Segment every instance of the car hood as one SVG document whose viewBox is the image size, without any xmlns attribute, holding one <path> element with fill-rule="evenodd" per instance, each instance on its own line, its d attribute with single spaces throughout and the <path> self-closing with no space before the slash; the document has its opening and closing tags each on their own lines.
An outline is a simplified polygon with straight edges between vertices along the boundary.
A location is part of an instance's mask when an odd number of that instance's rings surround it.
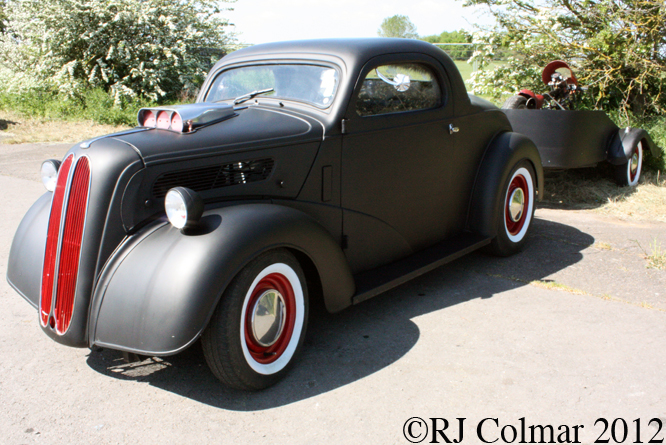
<svg viewBox="0 0 666 445">
<path fill-rule="evenodd" d="M 178 159 L 185 159 L 246 150 L 282 145 L 319 141 L 323 139 L 323 125 L 317 120 L 309 116 L 289 111 L 261 106 L 251 106 L 245 109 L 237 110 L 235 114 L 223 121 L 200 128 L 191 133 L 178 133 L 167 130 L 153 129 L 111 136 L 130 145 L 138 151 L 146 164 L 168 162 Z"/>
</svg>

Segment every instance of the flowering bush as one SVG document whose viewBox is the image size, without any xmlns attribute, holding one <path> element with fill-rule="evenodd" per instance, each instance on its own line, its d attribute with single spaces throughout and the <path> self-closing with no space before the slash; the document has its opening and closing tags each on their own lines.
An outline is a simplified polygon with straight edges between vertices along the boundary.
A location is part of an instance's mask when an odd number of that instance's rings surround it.
<svg viewBox="0 0 666 445">
<path fill-rule="evenodd" d="M 183 90 L 195 90 L 211 65 L 211 49 L 220 50 L 233 41 L 233 34 L 226 31 L 228 22 L 220 16 L 219 3 L 230 0 L 7 0 L 4 12 L 7 17 L 5 34 L 0 35 L 0 76 L 4 81 L 0 89 L 18 92 L 37 88 L 54 89 L 71 97 L 78 97 L 91 88 L 102 88 L 111 94 L 116 104 L 120 104 L 123 100 L 144 97 L 155 100 L 179 96 Z M 13 80 L 7 83 L 8 73 L 14 73 Z"/>
<path fill-rule="evenodd" d="M 663 114 L 666 108 L 666 92 L 663 87 L 666 80 L 666 3 L 662 0 L 466 0 L 466 5 L 486 5 L 497 20 L 497 27 L 489 32 L 479 33 L 475 36 L 476 51 L 471 60 L 482 66 L 493 60 L 496 52 L 501 49 L 509 50 L 512 56 L 493 71 L 481 71 L 474 74 L 470 83 L 476 93 L 498 97 L 503 94 L 514 94 L 521 86 L 542 91 L 546 88 L 541 81 L 541 70 L 552 60 L 564 60 L 572 66 L 581 85 L 590 87 L 586 96 L 588 107 L 621 110 L 625 115 L 630 112 L 637 116 Z"/>
</svg>

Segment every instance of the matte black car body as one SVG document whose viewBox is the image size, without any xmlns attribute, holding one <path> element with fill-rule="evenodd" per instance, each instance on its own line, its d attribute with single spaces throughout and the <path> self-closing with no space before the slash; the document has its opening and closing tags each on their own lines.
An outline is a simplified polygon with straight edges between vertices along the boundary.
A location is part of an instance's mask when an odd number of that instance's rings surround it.
<svg viewBox="0 0 666 445">
<path fill-rule="evenodd" d="M 496 236 L 504 202 L 504 184 L 514 165 L 525 165 L 534 172 L 536 190 L 543 191 L 541 163 L 537 149 L 527 137 L 512 132 L 510 121 L 498 108 L 467 94 L 460 74 L 449 57 L 432 45 L 407 39 L 311 40 L 258 45 L 226 55 L 209 73 L 197 102 L 202 102 L 219 71 L 251 64 L 290 62 L 334 67 L 339 79 L 335 100 L 326 108 L 261 95 L 238 107 L 232 117 L 187 133 L 142 128 L 74 145 L 66 156 L 89 159 L 91 175 L 71 324 L 64 334 L 47 325 L 42 330 L 54 340 L 74 347 L 99 346 L 146 355 L 169 355 L 185 349 L 201 336 L 229 282 L 253 259 L 278 247 L 294 254 L 306 274 L 311 297 L 321 297 L 330 312 L 337 312 L 491 242 Z M 373 68 L 383 62 L 416 62 L 429 66 L 442 88 L 441 106 L 425 110 L 360 117 L 355 108 L 361 80 Z M 34 306 L 39 307 L 45 247 L 53 194 L 48 192 L 34 204 L 19 227 L 11 249 L 7 277 L 10 284 Z M 186 233 L 166 221 L 163 204 L 166 191 L 179 185 L 196 191 L 206 204 L 199 228 Z"/>
<path fill-rule="evenodd" d="M 503 109 L 509 119 L 514 130 L 528 136 L 538 147 L 544 168 L 564 169 L 590 167 L 606 160 L 614 165 L 624 164 L 630 159 L 634 146 L 643 141 L 644 147 L 649 148 L 652 155 L 656 157 L 660 154 L 658 149 L 647 132 L 638 128 L 620 128 L 612 122 L 605 112 L 596 110 L 513 110 Z"/>
</svg>

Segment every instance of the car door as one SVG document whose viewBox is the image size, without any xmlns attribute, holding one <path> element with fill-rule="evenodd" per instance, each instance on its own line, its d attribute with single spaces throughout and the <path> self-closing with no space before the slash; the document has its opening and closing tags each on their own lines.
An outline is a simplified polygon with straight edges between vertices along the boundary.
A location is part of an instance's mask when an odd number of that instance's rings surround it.
<svg viewBox="0 0 666 445">
<path fill-rule="evenodd" d="M 450 128 L 454 111 L 449 92 L 449 82 L 440 64 L 426 55 L 406 54 L 397 56 L 385 56 L 371 60 L 361 72 L 345 116 L 342 155 L 341 203 L 343 208 L 343 232 L 346 237 L 346 254 L 354 272 L 365 270 L 393 261 L 429 246 L 447 237 L 455 227 L 450 215 L 458 210 L 450 208 L 447 189 L 456 168 L 449 160 L 455 141 Z"/>
</svg>

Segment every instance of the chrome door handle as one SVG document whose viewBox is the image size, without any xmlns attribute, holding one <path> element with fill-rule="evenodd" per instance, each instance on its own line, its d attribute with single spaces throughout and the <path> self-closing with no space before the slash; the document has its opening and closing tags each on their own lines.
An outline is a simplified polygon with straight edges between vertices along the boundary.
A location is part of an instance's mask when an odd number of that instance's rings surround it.
<svg viewBox="0 0 666 445">
<path fill-rule="evenodd" d="M 453 124 L 449 124 L 449 133 L 452 134 L 457 133 L 459 132 L 459 128 L 454 126 Z"/>
</svg>

